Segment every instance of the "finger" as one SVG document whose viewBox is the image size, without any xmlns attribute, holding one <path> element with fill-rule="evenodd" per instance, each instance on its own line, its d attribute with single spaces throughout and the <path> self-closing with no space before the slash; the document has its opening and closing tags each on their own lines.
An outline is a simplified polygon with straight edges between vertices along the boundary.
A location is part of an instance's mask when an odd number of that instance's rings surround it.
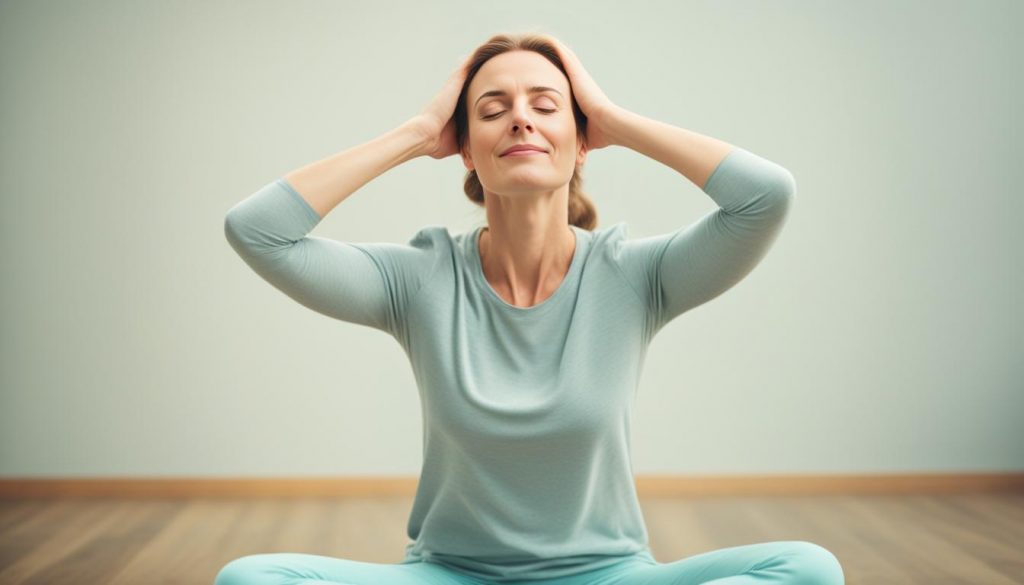
<svg viewBox="0 0 1024 585">
<path fill-rule="evenodd" d="M 561 51 L 562 51 L 568 55 L 573 55 L 572 49 L 565 43 L 556 39 L 555 38 L 555 42 Z"/>
<path fill-rule="evenodd" d="M 466 55 L 460 58 L 458 65 L 453 72 L 452 76 L 455 77 L 465 76 L 467 74 L 467 70 L 472 56 L 470 53 L 470 55 Z"/>
</svg>

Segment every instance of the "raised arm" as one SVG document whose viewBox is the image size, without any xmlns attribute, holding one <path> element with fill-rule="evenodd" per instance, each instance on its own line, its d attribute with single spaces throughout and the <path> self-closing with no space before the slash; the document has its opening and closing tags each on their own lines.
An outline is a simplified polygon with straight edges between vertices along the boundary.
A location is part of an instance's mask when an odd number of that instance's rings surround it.
<svg viewBox="0 0 1024 585">
<path fill-rule="evenodd" d="M 405 311 L 411 300 L 429 277 L 442 255 L 435 249 L 437 230 L 423 230 L 406 245 L 390 243 L 347 243 L 307 235 L 328 212 L 369 181 L 401 163 L 423 155 L 440 159 L 457 153 L 452 116 L 466 76 L 467 56 L 462 60 L 427 106 L 402 125 L 375 139 L 285 174 L 228 210 L 223 229 L 230 244 L 254 271 L 281 291 L 311 309 L 342 320 L 363 324 L 389 332 L 405 346 Z"/>
<path fill-rule="evenodd" d="M 331 317 L 377 328 L 393 334 L 400 332 L 401 312 L 411 292 L 416 290 L 432 263 L 427 249 L 390 243 L 349 243 L 307 235 L 327 213 L 363 185 L 392 167 L 423 154 L 423 135 L 414 119 L 377 138 L 291 172 L 266 185 L 231 208 L 225 216 L 224 231 L 228 242 L 250 267 L 269 283 L 305 306 Z"/>
<path fill-rule="evenodd" d="M 322 218 L 351 194 L 373 179 L 396 166 L 424 154 L 424 137 L 417 119 L 411 119 L 398 127 L 372 140 L 287 173 L 283 176 L 317 213 Z"/>
<path fill-rule="evenodd" d="M 651 335 L 677 316 L 720 295 L 744 278 L 761 261 L 776 239 L 787 217 L 796 192 L 795 178 L 783 166 L 717 139 L 650 119 L 620 108 L 607 111 L 602 126 L 613 143 L 631 148 L 674 169 L 699 187 L 720 207 L 696 221 L 670 233 L 623 242 L 621 249 L 624 269 L 642 289 L 649 308 Z"/>
<path fill-rule="evenodd" d="M 601 126 L 612 144 L 627 147 L 672 168 L 702 189 L 714 170 L 734 146 L 724 141 L 642 116 L 618 106 L 613 106 L 601 112 Z"/>
</svg>

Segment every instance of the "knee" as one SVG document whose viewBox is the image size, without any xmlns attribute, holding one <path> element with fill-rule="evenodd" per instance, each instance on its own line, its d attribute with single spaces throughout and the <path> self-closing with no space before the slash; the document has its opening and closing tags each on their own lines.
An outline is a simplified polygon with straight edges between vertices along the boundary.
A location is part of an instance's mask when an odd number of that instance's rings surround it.
<svg viewBox="0 0 1024 585">
<path fill-rule="evenodd" d="M 806 541 L 791 541 L 786 556 L 791 559 L 793 585 L 844 585 L 845 579 L 842 568 L 838 559 L 831 551 L 820 545 Z"/>
<path fill-rule="evenodd" d="M 268 554 L 253 554 L 237 558 L 224 565 L 215 576 L 214 585 L 269 585 L 267 578 Z"/>
</svg>

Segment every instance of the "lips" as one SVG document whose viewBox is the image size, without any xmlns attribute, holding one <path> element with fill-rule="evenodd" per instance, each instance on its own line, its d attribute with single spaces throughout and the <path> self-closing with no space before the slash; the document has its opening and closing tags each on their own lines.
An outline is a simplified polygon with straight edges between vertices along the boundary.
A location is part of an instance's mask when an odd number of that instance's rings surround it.
<svg viewBox="0 0 1024 585">
<path fill-rule="evenodd" d="M 511 153 L 523 151 L 530 151 L 545 152 L 547 151 L 537 146 L 529 144 L 521 144 L 519 145 L 515 145 L 504 151 L 500 156 L 505 156 Z"/>
</svg>

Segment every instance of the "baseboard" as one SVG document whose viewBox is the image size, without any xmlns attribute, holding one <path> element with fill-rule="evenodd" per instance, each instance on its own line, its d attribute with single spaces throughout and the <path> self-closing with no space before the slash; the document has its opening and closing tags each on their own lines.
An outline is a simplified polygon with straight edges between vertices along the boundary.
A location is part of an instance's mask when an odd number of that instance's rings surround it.
<svg viewBox="0 0 1024 585">
<path fill-rule="evenodd" d="M 418 481 L 415 477 L 244 478 L 199 478 L 181 477 L 159 478 L 119 477 L 97 477 L 93 478 L 0 478 L 0 498 L 73 497 L 161 497 L 184 498 L 220 497 L 309 497 L 414 496 Z M 1024 473 L 966 473 L 922 474 L 771 475 L 688 476 L 682 475 L 637 475 L 636 482 L 639 497 L 744 495 L 916 494 L 988 492 L 996 491 L 1024 492 Z"/>
</svg>

